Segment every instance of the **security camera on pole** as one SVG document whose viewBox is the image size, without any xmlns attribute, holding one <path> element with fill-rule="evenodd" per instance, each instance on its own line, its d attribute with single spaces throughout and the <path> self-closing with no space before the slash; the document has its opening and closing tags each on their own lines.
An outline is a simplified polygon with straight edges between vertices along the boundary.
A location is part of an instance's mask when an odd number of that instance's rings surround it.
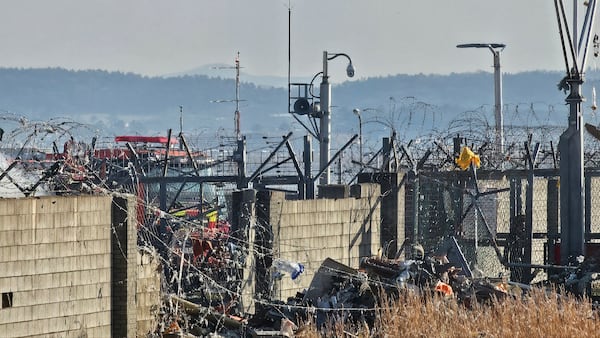
<svg viewBox="0 0 600 338">
<path fill-rule="evenodd" d="M 323 53 L 323 68 L 322 81 L 320 85 L 320 105 L 321 109 L 320 118 L 320 130 L 319 134 L 320 150 L 320 163 L 319 167 L 323 172 L 323 173 L 320 179 L 320 184 L 325 185 L 330 183 L 330 176 L 329 163 L 331 158 L 330 153 L 331 116 L 331 85 L 328 80 L 328 61 L 335 59 L 339 56 L 343 56 L 347 58 L 349 62 L 346 71 L 348 77 L 353 77 L 355 72 L 351 59 L 347 54 L 341 53 L 329 53 L 325 50 Z"/>
</svg>

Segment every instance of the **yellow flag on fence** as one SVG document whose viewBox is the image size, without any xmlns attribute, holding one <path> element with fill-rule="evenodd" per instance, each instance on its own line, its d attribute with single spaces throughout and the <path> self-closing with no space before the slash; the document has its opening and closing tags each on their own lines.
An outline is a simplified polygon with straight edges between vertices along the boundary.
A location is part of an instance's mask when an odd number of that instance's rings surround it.
<svg viewBox="0 0 600 338">
<path fill-rule="evenodd" d="M 480 166 L 480 160 L 479 156 L 475 154 L 472 150 L 467 147 L 463 147 L 460 156 L 455 160 L 457 165 L 463 170 L 466 170 L 471 164 L 472 162 L 478 169 Z"/>
<path fill-rule="evenodd" d="M 218 211 L 216 210 L 206 214 L 206 216 L 208 220 L 208 227 L 212 229 L 213 228 L 215 228 L 218 220 Z"/>
</svg>

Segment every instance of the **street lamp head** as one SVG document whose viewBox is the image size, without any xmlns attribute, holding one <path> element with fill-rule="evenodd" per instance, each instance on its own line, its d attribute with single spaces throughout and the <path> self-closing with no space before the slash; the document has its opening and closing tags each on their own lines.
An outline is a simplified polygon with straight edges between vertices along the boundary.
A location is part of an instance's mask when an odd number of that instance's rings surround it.
<svg viewBox="0 0 600 338">
<path fill-rule="evenodd" d="M 353 113 L 360 116 L 360 111 L 361 113 L 360 109 L 356 108 L 354 110 L 353 108 Z"/>
<path fill-rule="evenodd" d="M 351 61 L 348 65 L 346 70 L 348 78 L 349 77 L 353 77 L 355 73 L 355 69 Z"/>
<path fill-rule="evenodd" d="M 460 44 L 455 47 L 460 48 L 489 48 L 494 49 L 499 48 L 503 49 L 507 46 L 506 45 L 501 43 L 470 43 L 466 44 Z"/>
</svg>

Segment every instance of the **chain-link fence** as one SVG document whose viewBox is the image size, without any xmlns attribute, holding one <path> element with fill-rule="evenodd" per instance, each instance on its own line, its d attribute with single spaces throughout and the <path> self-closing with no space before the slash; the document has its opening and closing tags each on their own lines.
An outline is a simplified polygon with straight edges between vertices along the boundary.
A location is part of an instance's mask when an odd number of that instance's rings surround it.
<svg viewBox="0 0 600 338">
<path fill-rule="evenodd" d="M 472 169 L 468 171 L 424 172 L 418 175 L 408 175 L 406 200 L 406 237 L 408 241 L 422 244 L 431 255 L 451 255 L 452 248 L 447 245 L 449 239 L 455 239 L 473 274 L 488 276 L 510 275 L 512 279 L 528 282 L 538 277 L 538 272 L 522 265 L 540 265 L 551 263 L 554 244 L 559 241 L 558 216 L 558 171 L 531 172 L 526 170 L 504 172 L 496 171 L 477 171 Z M 592 194 L 589 199 L 599 199 Z M 595 177 L 591 182 L 598 184 Z"/>
</svg>

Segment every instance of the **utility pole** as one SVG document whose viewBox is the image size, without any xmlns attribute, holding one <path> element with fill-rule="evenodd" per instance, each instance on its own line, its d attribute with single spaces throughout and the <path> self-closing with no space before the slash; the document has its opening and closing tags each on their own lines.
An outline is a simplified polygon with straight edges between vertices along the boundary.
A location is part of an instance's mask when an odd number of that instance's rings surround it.
<svg viewBox="0 0 600 338">
<path fill-rule="evenodd" d="M 320 143 L 320 157 L 319 166 L 320 170 L 324 170 L 320 180 L 320 184 L 325 185 L 330 183 L 330 169 L 327 167 L 331 157 L 330 152 L 331 118 L 331 84 L 329 83 L 328 66 L 328 61 L 332 60 L 340 56 L 347 58 L 349 62 L 346 71 L 348 77 L 353 77 L 355 72 L 352 61 L 348 55 L 344 53 L 329 53 L 326 51 L 323 52 L 323 64 L 322 81 L 320 85 L 320 96 L 321 104 L 319 141 Z"/>
<path fill-rule="evenodd" d="M 562 0 L 554 1 L 566 70 L 566 75 L 560 84 L 561 89 L 570 92 L 565 100 L 569 107 L 568 127 L 560 137 L 559 143 L 560 161 L 560 208 L 561 236 L 560 251 L 562 264 L 567 264 L 577 257 L 585 255 L 585 233 L 584 214 L 585 210 L 584 167 L 583 156 L 584 152 L 583 135 L 583 113 L 581 109 L 583 100 L 582 89 L 586 61 L 591 32 L 595 16 L 596 0 L 592 0 L 587 3 L 587 8 L 584 22 L 581 28 L 581 34 L 578 40 L 577 29 L 578 31 L 577 1 L 573 0 L 573 12 L 572 37 L 570 33 Z"/>
</svg>

